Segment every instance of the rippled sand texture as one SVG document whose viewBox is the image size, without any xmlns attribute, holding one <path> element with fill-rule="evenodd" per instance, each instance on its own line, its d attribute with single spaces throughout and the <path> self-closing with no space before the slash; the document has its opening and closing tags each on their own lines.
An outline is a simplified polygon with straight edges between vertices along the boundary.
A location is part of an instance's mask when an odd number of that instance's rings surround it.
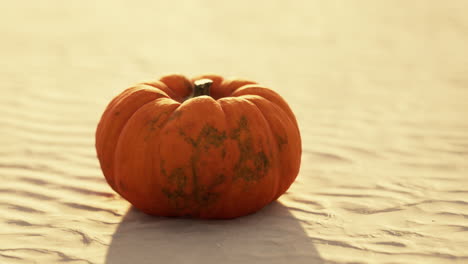
<svg viewBox="0 0 468 264">
<path fill-rule="evenodd" d="M 352 263 L 468 263 L 468 1 L 267 1 L 172 1 L 58 1 L 11 1 L 0 5 L 0 180 L 0 263 Z M 303 138 L 303 164 L 297 181 L 279 201 L 254 215 L 230 221 L 200 221 L 149 217 L 133 209 L 109 188 L 103 178 L 94 150 L 94 131 L 101 114 L 111 98 L 134 82 L 177 71 L 189 75 L 210 72 L 256 80 L 275 89 L 286 98 L 297 115 Z"/>
</svg>

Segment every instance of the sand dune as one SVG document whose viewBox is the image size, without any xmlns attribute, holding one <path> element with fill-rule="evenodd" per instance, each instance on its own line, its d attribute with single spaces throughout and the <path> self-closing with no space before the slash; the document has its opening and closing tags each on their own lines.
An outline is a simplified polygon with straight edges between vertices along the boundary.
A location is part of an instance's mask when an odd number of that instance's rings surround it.
<svg viewBox="0 0 468 264">
<path fill-rule="evenodd" d="M 86 1 L 74 2 L 50 0 L 37 2 L 16 1 L 0 7 L 0 93 L 0 263 L 374 263 L 468 263 L 468 71 L 468 22 L 466 1 L 271 1 L 222 3 L 218 1 L 189 1 L 184 3 L 119 1 Z M 137 211 L 110 189 L 103 177 L 94 149 L 94 133 L 99 118 L 110 99 L 126 87 L 140 80 L 153 78 L 172 71 L 190 75 L 211 72 L 257 80 L 282 94 L 296 113 L 303 139 L 302 171 L 291 189 L 277 201 L 257 214 L 229 221 L 206 221 L 149 217 Z"/>
</svg>

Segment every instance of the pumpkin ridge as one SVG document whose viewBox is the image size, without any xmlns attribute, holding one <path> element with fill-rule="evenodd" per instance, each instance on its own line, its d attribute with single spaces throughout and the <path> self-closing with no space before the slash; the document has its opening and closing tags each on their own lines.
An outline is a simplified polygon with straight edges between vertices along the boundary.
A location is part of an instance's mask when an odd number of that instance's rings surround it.
<svg viewBox="0 0 468 264">
<path fill-rule="evenodd" d="M 235 90 L 232 95 L 234 97 L 239 97 L 251 95 L 252 96 L 258 96 L 274 104 L 284 111 L 293 123 L 297 126 L 298 126 L 298 124 L 294 114 L 292 110 L 288 104 L 278 93 L 271 89 L 270 88 L 255 84 L 248 84 L 250 85 L 245 85 Z M 237 92 L 241 92 L 245 89 L 249 89 L 250 88 L 264 89 L 267 93 L 271 93 L 276 99 L 283 104 L 283 106 L 263 95 L 255 93 L 248 93 L 237 95 L 234 94 Z"/>
<path fill-rule="evenodd" d="M 256 181 L 267 175 L 271 165 L 271 162 L 264 151 L 255 152 L 252 148 L 253 140 L 250 134 L 249 122 L 245 113 L 239 116 L 241 118 L 237 121 L 237 125 L 233 130 L 229 131 L 229 138 L 235 141 L 240 152 L 239 158 L 234 166 L 234 170 L 233 181 L 237 180 L 241 178 L 247 181 Z M 218 102 L 220 105 L 224 113 L 225 113 L 222 102 L 229 100 L 234 100 L 247 103 L 253 107 L 258 108 L 255 104 L 240 96 L 231 98 L 227 97 L 221 98 L 222 100 Z M 241 132 L 248 132 L 249 136 L 241 141 Z M 254 167 L 253 169 L 247 164 L 249 161 L 253 163 Z M 259 110 L 259 114 L 264 118 L 262 113 Z"/>
<path fill-rule="evenodd" d="M 231 132 L 230 138 L 237 141 L 240 152 L 239 160 L 235 163 L 234 169 L 235 175 L 233 179 L 234 180 L 241 178 L 247 181 L 256 181 L 266 176 L 267 175 L 272 163 L 267 156 L 264 151 L 256 152 L 252 149 L 252 139 L 251 135 L 241 142 L 241 137 L 240 133 L 243 131 L 250 132 L 250 129 L 248 124 L 249 122 L 245 115 L 242 115 L 238 123 L 238 127 Z M 254 163 L 254 169 L 250 168 L 251 167 L 246 165 L 249 160 Z M 253 105 L 258 109 L 254 104 L 247 100 L 245 100 Z"/>
<path fill-rule="evenodd" d="M 158 80 L 163 83 L 173 92 L 177 95 L 177 97 L 176 101 L 182 103 L 187 96 L 191 93 L 193 89 L 193 85 L 189 79 L 185 76 L 181 74 L 171 74 L 163 76 Z M 184 87 L 185 89 L 182 90 L 178 87 L 179 85 Z"/>
<path fill-rule="evenodd" d="M 254 94 L 244 94 L 237 97 L 242 98 L 248 100 L 249 97 L 258 97 L 262 99 L 263 100 L 265 100 L 275 106 L 276 109 L 284 114 L 288 119 L 290 121 L 294 124 L 295 124 L 296 129 L 300 129 L 298 127 L 297 120 L 294 119 L 296 118 L 292 118 L 290 114 L 281 107 L 281 106 L 274 102 L 269 100 L 269 99 L 264 97 L 260 95 Z M 255 104 L 255 103 L 249 100 L 251 102 Z"/>
<path fill-rule="evenodd" d="M 289 120 L 289 121 L 293 122 L 289 116 L 283 109 L 273 102 L 272 102 L 268 100 L 263 97 L 256 95 L 245 95 L 241 96 L 246 98 L 243 98 L 248 101 L 253 103 L 259 110 L 267 123 L 270 130 L 274 136 L 273 138 L 274 138 L 276 142 L 276 147 L 277 145 L 280 152 L 284 144 L 288 144 L 288 139 L 279 135 L 275 134 L 272 128 L 271 127 L 270 121 L 265 117 L 263 111 L 258 107 L 256 102 L 254 101 L 249 100 L 248 96 L 249 97 L 257 96 L 261 98 L 267 102 L 270 103 L 275 106 L 275 107 L 277 111 L 281 111 Z"/>
<path fill-rule="evenodd" d="M 225 121 L 217 121 L 225 115 L 218 103 L 211 97 L 203 96 L 183 103 L 172 115 L 177 116 L 181 114 L 181 118 L 169 123 L 163 128 L 161 141 L 166 143 L 159 146 L 161 155 L 159 159 L 162 163 L 159 169 L 162 180 L 162 185 L 158 187 L 157 192 L 171 209 L 171 214 L 181 216 L 201 217 L 214 214 L 209 210 L 220 211 L 218 201 L 223 195 L 226 178 L 224 169 L 220 167 L 219 170 L 213 171 L 204 164 L 209 163 L 219 155 L 221 158 L 221 153 L 227 138 L 226 134 Z M 169 160 L 172 152 L 169 141 L 164 139 L 176 138 L 181 150 L 185 150 L 181 156 L 184 162 L 173 162 Z M 181 186 L 168 178 L 176 169 L 188 177 L 187 185 Z M 191 111 L 198 111 L 196 107 L 203 107 L 202 115 L 191 115 Z M 218 118 L 214 119 L 210 117 L 202 118 L 214 110 Z M 190 129 L 190 124 L 197 123 L 195 131 Z M 215 153 L 216 157 L 210 157 L 208 153 Z M 189 130 L 185 129 L 185 125 L 189 125 Z"/>
<path fill-rule="evenodd" d="M 222 174 L 217 175 L 214 179 L 208 186 L 204 186 L 199 183 L 197 167 L 198 167 L 199 158 L 202 152 L 211 146 L 216 148 L 220 148 L 227 137 L 225 131 L 221 132 L 217 129 L 206 123 L 205 125 L 199 133 L 195 140 L 188 135 L 180 128 L 179 133 L 185 141 L 194 147 L 194 151 L 191 155 L 189 164 L 182 167 L 173 168 L 170 174 L 167 173 L 164 160 L 162 160 L 160 170 L 162 175 L 168 178 L 169 181 L 177 185 L 176 189 L 171 191 L 169 188 L 165 187 L 161 188 L 162 193 L 168 198 L 174 209 L 181 211 L 189 209 L 193 213 L 195 213 L 204 207 L 212 205 L 219 199 L 220 194 L 210 190 L 222 183 L 226 177 Z M 184 188 L 186 185 L 188 178 L 183 169 L 184 167 L 189 168 L 192 174 L 193 189 L 191 193 L 184 192 Z"/>
<path fill-rule="evenodd" d="M 260 87 L 260 85 L 255 83 L 256 84 L 249 84 L 243 85 L 233 90 L 229 96 L 232 97 L 241 97 L 239 96 L 234 95 L 235 93 L 236 92 L 241 89 L 251 87 L 249 86 Z"/>
<path fill-rule="evenodd" d="M 221 83 L 218 88 L 213 90 L 213 95 L 212 97 L 216 100 L 227 97 L 231 97 L 232 93 L 239 88 L 246 85 L 251 84 L 257 84 L 256 82 L 243 79 L 236 79 L 230 78 L 232 79 L 224 79 Z"/>
<path fill-rule="evenodd" d="M 176 97 L 176 93 L 163 82 L 159 80 L 156 80 L 152 81 L 145 81 L 139 84 L 141 85 L 148 86 L 153 89 L 156 89 L 162 92 L 167 95 L 167 97 L 173 100 L 179 102 L 175 99 Z M 160 85 L 162 86 L 157 86 Z"/>
<path fill-rule="evenodd" d="M 285 119 L 286 120 L 292 124 L 294 129 L 290 132 L 294 133 L 293 137 L 291 138 L 297 137 L 298 139 L 299 145 L 297 150 L 299 151 L 299 156 L 301 156 L 302 149 L 301 145 L 301 141 L 300 132 L 298 127 L 294 125 L 293 120 L 291 120 L 290 116 L 285 113 L 283 109 L 276 104 L 275 104 L 271 101 L 258 99 L 256 104 L 261 104 L 270 105 L 273 109 L 273 111 L 280 113 Z M 297 166 L 297 170 L 295 170 L 288 172 L 292 175 L 296 175 L 292 181 L 290 181 L 289 185 L 285 186 L 279 186 L 278 192 L 276 196 L 278 198 L 281 194 L 282 196 L 283 191 L 287 190 L 297 176 L 299 171 L 298 171 L 300 167 L 300 160 L 299 158 L 299 163 Z M 276 135 L 276 137 L 279 141 L 278 147 L 279 147 L 281 152 L 281 148 L 284 144 L 288 144 L 288 139 L 286 136 L 286 139 L 282 138 L 278 135 Z M 287 127 L 282 126 L 284 130 L 282 131 L 286 133 L 287 136 L 288 130 Z M 294 143 L 297 142 L 293 140 L 290 147 L 294 148 L 295 147 Z M 286 140 L 286 143 L 285 143 L 281 141 Z M 255 100 L 252 101 L 255 103 Z M 251 96 L 255 98 L 253 95 Z"/>
<path fill-rule="evenodd" d="M 194 184 L 192 196 L 195 198 L 196 206 L 200 207 L 204 204 L 210 204 L 214 202 L 219 195 L 218 193 L 210 192 L 206 190 L 210 188 L 205 188 L 198 183 L 198 178 L 197 165 L 202 151 L 210 146 L 213 146 L 217 148 L 221 147 L 222 142 L 226 140 L 226 131 L 220 132 L 215 128 L 206 123 L 198 135 L 195 141 L 184 133 L 183 135 L 185 140 L 191 144 L 192 144 L 195 150 L 190 159 L 190 165 L 192 173 L 193 186 Z M 217 178 L 210 186 L 211 188 L 217 185 Z"/>
<path fill-rule="evenodd" d="M 180 103 L 168 97 L 161 97 L 154 100 L 149 101 L 149 102 L 144 104 L 137 108 L 133 114 L 127 119 L 121 129 L 118 138 L 117 136 L 116 144 L 115 142 L 116 147 L 113 154 L 113 160 L 116 160 L 116 156 L 117 152 L 116 151 L 121 139 L 122 133 L 127 126 L 129 122 L 135 115 L 139 110 L 145 106 L 155 102 L 155 101 L 163 99 L 164 100 L 171 100 L 179 104 L 180 107 Z M 115 165 L 113 168 L 114 172 L 113 173 L 113 180 L 115 183 L 115 175 L 118 175 L 115 173 L 116 167 Z M 165 125 L 169 119 L 170 115 L 169 116 L 163 123 Z M 162 129 L 165 126 L 161 126 L 161 131 Z M 116 190 L 118 193 L 122 195 L 119 191 Z M 177 108 L 178 107 L 174 108 L 177 109 Z"/>
<path fill-rule="evenodd" d="M 130 94 L 134 92 L 136 92 L 131 90 L 136 90 L 138 85 L 136 85 L 126 89 L 120 94 L 114 97 L 107 107 L 106 108 L 102 116 L 106 116 L 110 113 L 112 112 L 113 108 L 121 102 L 125 98 Z M 98 124 L 96 135 L 97 139 L 98 137 L 99 139 L 104 132 L 104 130 L 99 128 L 101 128 L 102 117 L 100 121 Z M 95 147 L 101 147 L 97 145 L 97 142 L 95 142 Z"/>
<path fill-rule="evenodd" d="M 275 147 L 277 151 L 281 151 L 281 148 L 283 144 L 287 144 L 287 137 L 286 139 L 286 143 L 284 143 L 283 138 L 277 139 L 281 136 L 275 134 L 274 130 L 273 130 L 269 120 L 266 118 L 263 112 L 260 108 L 255 101 L 252 101 L 247 98 L 243 98 L 246 100 L 254 104 L 261 114 L 270 131 L 272 135 L 273 140 L 277 144 L 274 144 Z M 275 194 L 273 197 L 274 200 L 280 190 L 280 186 L 279 181 L 280 181 L 281 173 L 282 173 L 279 166 L 275 166 L 276 173 L 275 186 Z M 273 103 L 274 102 L 269 101 L 263 97 L 255 95 L 249 95 L 252 96 L 256 96 L 262 99 L 259 100 L 266 100 L 266 102 L 270 103 L 276 108 L 280 111 L 282 111 L 288 118 L 289 120 L 289 116 L 285 113 L 284 112 L 282 108 Z M 280 155 L 277 155 L 271 158 L 277 157 L 276 158 L 276 160 L 274 164 L 281 164 L 281 159 Z"/>
<path fill-rule="evenodd" d="M 171 96 L 165 91 L 156 86 L 152 85 L 151 84 L 147 82 L 143 82 L 138 85 L 144 87 L 144 89 L 149 89 L 153 90 L 155 89 L 163 93 L 167 98 L 171 98 Z"/>
<path fill-rule="evenodd" d="M 125 101 L 132 95 L 142 91 L 148 91 L 152 93 L 160 94 L 164 97 L 158 97 L 147 102 L 136 108 L 135 110 L 122 125 L 122 126 L 115 141 L 115 146 L 117 146 L 121 133 L 128 122 L 131 118 L 139 109 L 145 105 L 154 101 L 161 98 L 168 98 L 167 94 L 159 89 L 152 87 L 147 88 L 146 85 L 138 84 L 134 86 L 127 89 L 121 94 L 115 97 L 116 101 L 112 106 L 108 106 L 105 111 L 103 116 L 112 113 L 115 107 L 116 107 Z M 98 148 L 98 158 L 100 161 L 101 166 L 106 165 L 101 163 L 102 155 L 103 142 L 106 140 L 102 138 L 105 130 L 101 125 L 102 117 L 97 129 L 99 133 L 96 133 L 97 137 L 101 143 Z M 105 175 L 105 179 L 114 190 L 120 194 L 116 187 L 115 182 L 115 175 L 114 168 L 112 168 L 112 177 L 109 175 Z M 112 160 L 115 160 L 115 148 L 112 154 Z M 95 143 L 97 144 L 97 139 Z"/>
</svg>

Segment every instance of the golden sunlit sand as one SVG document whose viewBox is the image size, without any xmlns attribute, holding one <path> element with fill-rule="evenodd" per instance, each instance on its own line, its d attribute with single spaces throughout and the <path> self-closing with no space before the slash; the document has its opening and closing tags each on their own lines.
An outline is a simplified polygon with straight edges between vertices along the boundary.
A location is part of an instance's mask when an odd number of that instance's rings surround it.
<svg viewBox="0 0 468 264">
<path fill-rule="evenodd" d="M 187 1 L 67 1 L 49 0 L 5 2 L 0 9 L 0 180 L 0 263 L 332 263 L 468 263 L 468 258 L 468 30 L 467 1 L 281 1 Z M 297 117 L 302 134 L 303 150 L 301 171 L 296 181 L 284 196 L 256 214 L 228 221 L 207 221 L 150 217 L 132 208 L 107 185 L 100 169 L 94 146 L 96 124 L 108 103 L 116 94 L 136 82 L 174 72 L 191 76 L 207 72 L 255 80 L 279 92 L 289 103 Z"/>
</svg>

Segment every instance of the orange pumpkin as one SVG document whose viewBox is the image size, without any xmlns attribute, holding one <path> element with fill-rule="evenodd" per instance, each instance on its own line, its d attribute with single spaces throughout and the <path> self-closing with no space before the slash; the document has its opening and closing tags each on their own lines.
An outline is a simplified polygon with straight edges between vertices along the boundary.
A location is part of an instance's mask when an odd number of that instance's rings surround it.
<svg viewBox="0 0 468 264">
<path fill-rule="evenodd" d="M 233 218 L 255 212 L 276 199 L 286 191 L 295 179 L 299 171 L 301 155 L 301 139 L 295 116 L 285 101 L 275 92 L 250 81 L 242 80 L 226 80 L 216 75 L 205 75 L 190 80 L 181 75 L 168 75 L 157 81 L 142 83 L 127 89 L 113 99 L 103 114 L 96 131 L 96 150 L 104 176 L 111 187 L 137 208 L 148 214 L 163 216 L 184 216 L 202 218 Z"/>
</svg>

